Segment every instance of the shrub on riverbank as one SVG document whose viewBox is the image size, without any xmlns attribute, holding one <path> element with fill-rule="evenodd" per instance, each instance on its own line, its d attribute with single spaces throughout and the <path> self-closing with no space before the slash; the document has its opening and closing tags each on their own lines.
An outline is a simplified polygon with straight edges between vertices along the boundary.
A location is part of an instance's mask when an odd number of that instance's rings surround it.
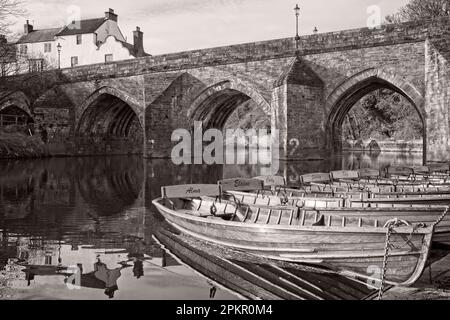
<svg viewBox="0 0 450 320">
<path fill-rule="evenodd" d="M 23 158 L 36 158 L 43 157 L 47 155 L 46 147 L 39 137 L 26 135 L 18 132 L 8 132 L 0 131 L 0 158 L 6 159 Z"/>
</svg>

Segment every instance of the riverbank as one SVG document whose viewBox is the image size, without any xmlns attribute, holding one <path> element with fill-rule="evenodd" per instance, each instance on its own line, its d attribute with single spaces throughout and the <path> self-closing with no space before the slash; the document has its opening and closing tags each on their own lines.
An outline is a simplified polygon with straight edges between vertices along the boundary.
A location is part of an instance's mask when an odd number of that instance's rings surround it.
<svg viewBox="0 0 450 320">
<path fill-rule="evenodd" d="M 366 140 L 348 140 L 343 142 L 343 150 L 348 151 L 355 151 L 378 152 L 393 152 L 416 153 L 423 153 L 423 140 L 414 140 L 410 141 L 400 140 L 380 140 L 368 139 Z"/>
<path fill-rule="evenodd" d="M 44 157 L 48 155 L 47 149 L 45 145 L 39 137 L 26 135 L 18 132 L 4 132 L 0 131 L 0 159 L 9 159 L 32 158 L 39 158 Z"/>
</svg>

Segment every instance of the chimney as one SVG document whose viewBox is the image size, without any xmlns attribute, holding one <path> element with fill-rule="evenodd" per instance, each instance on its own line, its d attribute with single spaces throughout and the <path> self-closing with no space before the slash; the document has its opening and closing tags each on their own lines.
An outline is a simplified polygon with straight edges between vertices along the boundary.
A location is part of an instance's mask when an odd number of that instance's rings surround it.
<svg viewBox="0 0 450 320">
<path fill-rule="evenodd" d="M 110 7 L 108 12 L 105 12 L 105 17 L 106 19 L 111 20 L 117 22 L 118 20 L 118 15 L 114 13 L 114 10 L 112 9 Z"/>
<path fill-rule="evenodd" d="M 137 55 L 137 56 L 141 56 L 144 54 L 143 37 L 143 33 L 140 29 L 140 27 L 136 27 L 136 29 L 137 30 L 133 31 L 133 42 L 135 51 Z"/>
<path fill-rule="evenodd" d="M 26 24 L 24 26 L 24 34 L 26 35 L 33 31 L 33 26 L 29 24 L 29 20 L 26 20 Z"/>
</svg>

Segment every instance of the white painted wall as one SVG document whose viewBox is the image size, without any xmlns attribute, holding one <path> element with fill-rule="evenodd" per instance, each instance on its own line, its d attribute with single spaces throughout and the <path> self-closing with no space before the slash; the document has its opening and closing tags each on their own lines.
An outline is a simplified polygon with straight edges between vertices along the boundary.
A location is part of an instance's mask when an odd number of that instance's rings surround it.
<svg viewBox="0 0 450 320">
<path fill-rule="evenodd" d="M 134 58 L 126 47 L 120 42 L 116 40 L 115 36 L 108 36 L 98 47 L 95 43 L 95 34 L 84 34 L 82 37 L 82 43 L 77 45 L 76 40 L 76 36 L 57 37 L 55 41 L 46 43 L 51 43 L 51 52 L 47 53 L 44 52 L 44 42 L 27 44 L 27 56 L 19 55 L 19 45 L 17 45 L 18 55 L 20 63 L 19 73 L 24 73 L 28 72 L 28 59 L 44 59 L 45 63 L 45 69 L 54 69 L 58 67 L 58 57 L 57 44 L 61 43 L 61 68 L 71 68 L 71 57 L 78 56 L 78 65 L 83 65 L 100 63 L 104 63 L 106 54 L 113 54 L 113 61 L 132 59 Z"/>
<path fill-rule="evenodd" d="M 99 63 L 105 63 L 105 54 L 113 54 L 113 61 L 131 59 L 135 58 L 129 53 L 128 49 L 123 46 L 121 42 L 117 41 L 114 36 L 109 36 L 106 38 L 104 43 L 97 46 L 95 43 L 95 34 L 84 34 L 82 37 L 82 44 L 78 45 L 76 43 L 76 36 L 58 37 L 56 41 L 62 45 L 61 54 L 61 68 L 67 68 L 71 67 L 71 58 L 77 56 L 78 58 L 78 65 L 83 65 Z"/>
<path fill-rule="evenodd" d="M 126 41 L 123 35 L 118 26 L 117 22 L 110 20 L 106 20 L 106 22 L 104 23 L 96 30 L 97 38 L 98 41 L 105 42 L 107 37 L 111 35 L 115 36 L 118 40 L 122 41 Z"/>
<path fill-rule="evenodd" d="M 23 66 L 26 60 L 31 59 L 45 59 L 45 64 L 44 69 L 50 69 L 57 68 L 58 64 L 58 58 L 57 47 L 56 49 L 57 43 L 54 41 L 50 42 L 41 42 L 35 43 L 21 44 L 17 45 L 18 60 L 21 62 L 20 72 L 28 72 L 28 67 Z M 25 45 L 27 46 L 27 55 L 25 56 L 20 53 L 20 46 Z M 51 52 L 44 52 L 44 43 L 51 43 Z M 21 70 L 25 68 L 27 70 Z"/>
</svg>

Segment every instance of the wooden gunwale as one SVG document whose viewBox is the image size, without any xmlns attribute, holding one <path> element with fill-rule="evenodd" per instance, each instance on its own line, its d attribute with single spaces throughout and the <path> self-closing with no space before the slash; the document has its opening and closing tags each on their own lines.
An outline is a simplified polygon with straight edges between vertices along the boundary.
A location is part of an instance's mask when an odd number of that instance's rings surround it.
<svg viewBox="0 0 450 320">
<path fill-rule="evenodd" d="M 374 233 L 385 233 L 387 229 L 385 228 L 369 228 L 366 230 L 364 228 L 356 227 L 347 227 L 343 228 L 337 227 L 306 226 L 303 226 L 300 230 L 309 231 L 319 231 L 323 229 L 329 232 L 334 232 L 355 233 L 353 232 L 360 233 L 363 231 L 370 231 Z M 250 228 L 282 230 L 297 230 L 300 228 L 298 226 L 278 225 L 271 225 L 255 224 L 245 223 L 245 228 Z M 179 213 L 166 207 L 159 203 L 162 199 L 162 198 L 154 200 L 155 206 L 165 210 L 170 210 L 173 215 L 181 217 L 187 217 L 191 220 L 199 222 L 203 222 L 206 220 L 203 218 Z M 213 223 L 224 226 L 228 226 L 241 227 L 243 224 L 240 222 L 235 222 L 222 220 L 218 220 Z M 410 233 L 413 231 L 415 231 L 413 227 L 401 227 L 395 229 L 399 232 Z M 421 234 L 426 234 L 430 232 L 430 228 L 422 228 L 416 231 Z M 258 207 L 264 207 L 263 205 Z M 287 209 L 284 206 L 283 209 Z"/>
</svg>

